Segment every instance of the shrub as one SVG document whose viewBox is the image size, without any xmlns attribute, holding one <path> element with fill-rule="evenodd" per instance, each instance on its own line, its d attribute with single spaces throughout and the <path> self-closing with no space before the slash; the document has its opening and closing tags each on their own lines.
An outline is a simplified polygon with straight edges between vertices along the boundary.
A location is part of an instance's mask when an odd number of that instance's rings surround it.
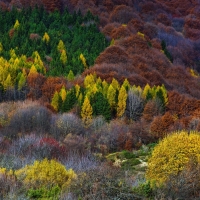
<svg viewBox="0 0 200 200">
<path fill-rule="evenodd" d="M 172 175 L 176 175 L 181 172 L 184 168 L 190 161 L 195 163 L 199 163 L 200 141 L 200 136 L 198 132 L 194 132 L 188 133 L 186 131 L 182 131 L 180 132 L 176 132 L 170 135 L 169 135 L 159 142 L 159 143 L 154 149 L 151 156 L 148 161 L 148 168 L 146 172 L 146 178 L 151 181 L 151 183 L 155 182 L 159 186 L 163 185 L 169 178 Z"/>
<path fill-rule="evenodd" d="M 98 200 L 105 199 L 118 199 L 125 200 L 135 199 L 135 197 L 131 190 L 130 186 L 125 182 L 125 179 L 124 174 L 119 168 L 111 167 L 105 164 L 102 164 L 94 169 L 90 170 L 85 173 L 80 174 L 78 179 L 74 180 L 70 186 L 70 192 L 73 196 L 74 198 L 72 199 L 94 199 Z"/>
<path fill-rule="evenodd" d="M 28 190 L 27 194 L 28 196 L 29 197 L 34 199 L 38 199 L 43 198 L 41 199 L 57 200 L 59 199 L 59 195 L 61 191 L 61 189 L 57 186 L 55 186 L 50 189 L 51 190 L 44 188 L 36 189 L 32 189 Z"/>
<path fill-rule="evenodd" d="M 63 114 L 58 116 L 58 117 L 55 122 L 56 123 L 52 126 L 52 130 L 51 131 L 53 135 L 55 135 L 59 134 L 59 135 L 64 137 L 68 135 L 69 133 L 74 134 L 81 135 L 79 134 L 83 133 L 84 128 L 83 128 L 81 120 L 75 115 L 71 113 L 65 113 Z"/>
<path fill-rule="evenodd" d="M 149 181 L 140 183 L 139 184 L 138 186 L 133 188 L 133 192 L 144 197 L 148 197 L 147 198 L 152 196 L 152 189 Z"/>
<path fill-rule="evenodd" d="M 30 189 L 48 188 L 50 189 L 51 188 L 55 186 L 59 186 L 61 188 L 69 186 L 71 180 L 75 178 L 76 176 L 75 172 L 72 169 L 66 170 L 65 166 L 54 160 L 49 160 L 45 159 L 41 161 L 35 161 L 33 165 L 28 165 L 21 169 L 15 171 L 15 173 L 18 179 L 22 181 L 25 187 L 25 188 Z"/>
<path fill-rule="evenodd" d="M 51 113 L 44 107 L 42 106 L 30 106 L 26 108 L 22 108 L 18 109 L 11 119 L 9 127 L 12 129 L 13 129 L 13 133 L 22 133 L 36 131 L 41 132 L 45 132 L 49 130 L 50 126 Z"/>
</svg>

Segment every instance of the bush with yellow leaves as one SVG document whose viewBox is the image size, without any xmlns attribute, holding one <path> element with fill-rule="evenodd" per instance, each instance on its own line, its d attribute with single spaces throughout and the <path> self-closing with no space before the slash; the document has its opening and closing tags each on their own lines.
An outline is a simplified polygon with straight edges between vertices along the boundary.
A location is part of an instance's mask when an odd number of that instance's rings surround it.
<svg viewBox="0 0 200 200">
<path fill-rule="evenodd" d="M 200 133 L 198 132 L 192 132 L 188 133 L 187 131 L 182 131 L 180 132 L 176 132 L 169 135 L 159 142 L 159 143 L 154 149 L 151 156 L 148 161 L 148 167 L 146 173 L 146 178 L 152 182 L 150 183 L 154 183 L 158 186 L 161 186 L 168 181 L 171 176 L 175 176 L 182 172 L 188 164 L 189 162 L 193 162 L 195 164 L 199 164 L 200 162 Z"/>
<path fill-rule="evenodd" d="M 76 174 L 75 173 L 72 169 L 66 170 L 65 166 L 54 160 L 49 160 L 45 159 L 41 161 L 35 161 L 33 165 L 28 165 L 21 169 L 15 171 L 15 173 L 18 179 L 22 181 L 24 185 L 27 189 L 30 188 L 36 189 L 41 188 L 51 188 L 55 186 L 59 186 L 59 187 L 64 189 L 64 188 L 68 187 L 72 179 L 76 178 Z"/>
</svg>

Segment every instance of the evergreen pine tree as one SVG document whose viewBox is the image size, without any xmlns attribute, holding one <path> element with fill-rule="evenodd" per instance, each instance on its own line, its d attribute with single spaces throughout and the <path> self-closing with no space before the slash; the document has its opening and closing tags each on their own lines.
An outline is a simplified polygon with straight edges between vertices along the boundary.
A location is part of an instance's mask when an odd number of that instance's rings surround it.
<svg viewBox="0 0 200 200">
<path fill-rule="evenodd" d="M 98 115 L 103 115 L 106 120 L 110 120 L 111 118 L 111 110 L 110 105 L 108 101 L 101 92 L 96 92 L 93 97 L 91 102 L 93 110 L 93 115 L 97 116 Z"/>
<path fill-rule="evenodd" d="M 76 102 L 77 100 L 76 96 L 76 92 L 75 88 L 71 88 L 73 89 L 69 89 L 71 90 L 67 92 L 67 95 L 62 105 L 61 111 L 63 112 L 67 112 L 71 110 Z"/>
</svg>

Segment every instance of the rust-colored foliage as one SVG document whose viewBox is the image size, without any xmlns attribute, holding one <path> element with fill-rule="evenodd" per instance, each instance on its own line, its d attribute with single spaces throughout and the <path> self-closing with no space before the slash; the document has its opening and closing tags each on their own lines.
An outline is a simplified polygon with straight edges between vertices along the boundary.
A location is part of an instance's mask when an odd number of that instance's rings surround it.
<svg viewBox="0 0 200 200">
<path fill-rule="evenodd" d="M 142 32 L 144 33 L 146 37 L 149 36 L 147 37 L 151 39 L 156 37 L 158 32 L 158 29 L 155 24 L 149 23 L 148 22 L 144 24 L 144 28 Z"/>
<path fill-rule="evenodd" d="M 63 85 L 66 86 L 66 80 L 62 78 L 56 77 L 48 77 L 45 81 L 43 85 L 42 86 L 41 91 L 42 89 L 42 98 L 44 101 L 45 102 L 50 102 L 56 90 L 57 91 L 59 92 Z"/>
<path fill-rule="evenodd" d="M 123 24 L 127 24 L 133 17 L 134 19 L 133 9 L 131 7 L 124 5 L 118 5 L 120 6 L 116 6 L 110 15 L 110 22 L 118 22 Z"/>
<path fill-rule="evenodd" d="M 158 138 L 162 138 L 173 129 L 174 121 L 175 120 L 173 116 L 173 115 L 170 114 L 170 112 L 166 112 L 162 117 L 160 116 L 155 117 L 151 124 L 150 129 L 151 132 L 153 136 L 157 137 Z"/>
<path fill-rule="evenodd" d="M 115 46 L 111 46 L 107 48 L 104 52 L 102 52 L 96 60 L 96 64 L 106 63 L 110 64 L 109 63 L 115 64 L 122 63 L 127 63 L 129 59 L 128 55 L 121 47 L 117 46 L 113 45 Z"/>
<path fill-rule="evenodd" d="M 113 30 L 112 30 L 111 34 L 111 38 L 118 39 L 124 38 L 130 36 L 131 34 L 132 33 L 128 30 L 127 26 L 122 26 L 124 25 L 120 26 L 120 27 Z"/>
<path fill-rule="evenodd" d="M 166 131 L 162 124 L 162 117 L 160 116 L 156 116 L 158 117 L 154 117 L 154 119 L 151 124 L 150 129 L 152 136 L 158 138 L 162 138 L 166 135 Z"/>
<path fill-rule="evenodd" d="M 166 82 L 164 80 L 163 78 L 159 72 L 155 70 L 151 71 L 145 71 L 142 73 L 141 74 L 142 77 L 146 78 L 151 85 L 161 85 Z M 167 85 L 166 83 L 165 85 Z"/>
<path fill-rule="evenodd" d="M 41 97 L 42 96 L 41 87 L 45 81 L 47 79 L 41 74 L 37 73 L 33 73 L 31 74 L 27 77 L 27 81 L 29 89 L 28 98 L 33 99 L 31 100 L 35 100 Z"/>
<path fill-rule="evenodd" d="M 107 35 L 111 37 L 111 34 L 113 30 L 121 26 L 120 24 L 115 22 L 116 23 L 110 23 L 105 26 L 102 31 L 105 35 Z"/>
<path fill-rule="evenodd" d="M 39 34 L 35 33 L 31 33 L 29 37 L 31 40 L 37 40 L 41 39 L 41 36 Z"/>
<path fill-rule="evenodd" d="M 11 30 L 10 28 L 9 35 L 11 39 L 13 37 L 15 33 L 15 29 L 13 27 Z"/>
<path fill-rule="evenodd" d="M 200 100 L 192 99 L 193 98 L 188 98 L 186 99 L 185 99 L 183 103 L 180 105 L 181 109 L 181 115 L 184 116 L 190 116 L 196 109 L 200 108 Z"/>
<path fill-rule="evenodd" d="M 137 50 L 145 50 L 149 49 L 148 43 L 147 42 L 145 38 L 141 36 L 137 35 L 139 34 L 134 34 L 136 35 L 133 35 L 118 42 L 117 44 L 121 45 L 121 46 L 126 48 L 131 47 L 131 46 L 135 48 L 135 49 L 138 48 Z"/>
<path fill-rule="evenodd" d="M 155 38 L 151 40 L 151 44 L 152 46 L 153 47 L 159 50 L 162 50 L 161 41 L 159 39 Z"/>
<path fill-rule="evenodd" d="M 161 14 L 157 15 L 156 20 L 157 23 L 161 23 L 167 26 L 171 26 L 171 21 L 167 15 L 163 13 L 159 13 Z"/>
<path fill-rule="evenodd" d="M 129 22 L 127 25 L 128 27 L 133 28 L 138 32 L 142 32 L 144 27 L 144 22 L 142 20 L 135 18 L 130 21 Z"/>
<path fill-rule="evenodd" d="M 157 102 L 153 100 L 152 101 L 148 101 L 145 106 L 144 109 L 143 113 L 143 117 L 147 122 L 151 122 L 155 116 L 159 115 L 159 106 Z"/>
<path fill-rule="evenodd" d="M 180 105 L 182 105 L 185 99 L 185 96 L 178 93 L 179 92 L 173 91 L 169 91 L 168 94 L 168 103 L 166 107 L 168 111 L 169 110 L 172 114 L 175 114 L 180 115 L 181 113 L 181 109 Z"/>
<path fill-rule="evenodd" d="M 200 119 L 200 108 L 198 108 L 195 110 L 194 111 L 192 114 L 193 118 L 197 118 Z"/>
</svg>

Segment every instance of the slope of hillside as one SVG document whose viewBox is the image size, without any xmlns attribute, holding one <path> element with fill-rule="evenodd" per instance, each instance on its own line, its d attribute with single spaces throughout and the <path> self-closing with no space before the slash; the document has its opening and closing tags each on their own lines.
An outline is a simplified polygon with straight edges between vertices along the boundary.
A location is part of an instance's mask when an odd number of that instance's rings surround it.
<svg viewBox="0 0 200 200">
<path fill-rule="evenodd" d="M 151 184 L 144 176 L 149 157 L 154 146 L 161 140 L 172 133 L 182 130 L 187 134 L 194 131 L 198 136 L 200 129 L 200 0 L 169 1 L 161 0 L 37 0 L 0 0 L 0 77 L 0 199 L 30 199 L 34 198 L 49 199 L 115 199 L 137 199 L 168 198 L 172 190 L 177 199 L 185 186 L 173 187 L 177 184 L 181 184 L 184 180 L 188 188 L 194 188 L 184 196 L 190 195 L 195 198 L 199 197 L 198 184 L 193 185 L 190 180 L 194 179 L 199 183 L 199 167 L 196 160 L 184 160 L 185 168 L 177 168 L 177 174 L 173 174 L 161 188 Z M 41 178 L 34 175 L 41 172 Z M 54 182 L 50 177 L 56 177 Z M 177 159 L 174 155 L 172 162 Z M 63 173 L 61 177 L 58 172 Z"/>
</svg>

